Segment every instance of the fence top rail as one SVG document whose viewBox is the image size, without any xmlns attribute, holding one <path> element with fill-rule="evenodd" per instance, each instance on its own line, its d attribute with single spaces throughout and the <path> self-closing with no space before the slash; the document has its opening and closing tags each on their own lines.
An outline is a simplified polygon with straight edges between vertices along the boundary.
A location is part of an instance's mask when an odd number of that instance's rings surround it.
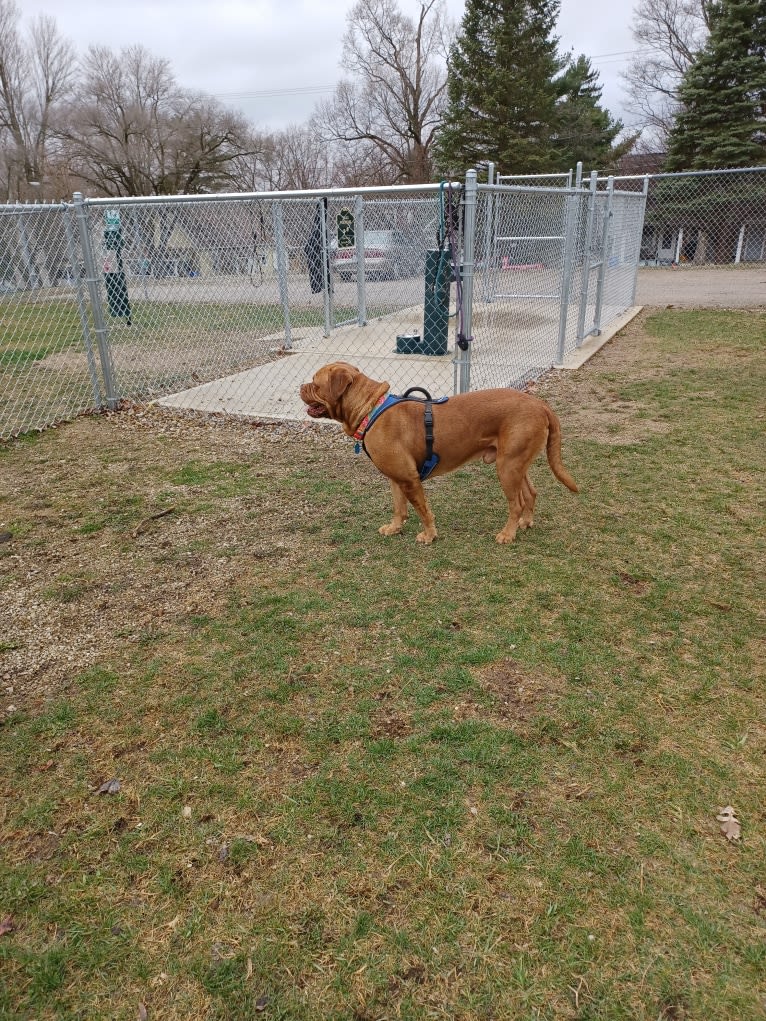
<svg viewBox="0 0 766 1021">
<path fill-rule="evenodd" d="M 498 193 L 526 193 L 533 192 L 560 195 L 581 194 L 588 189 L 573 187 L 572 188 L 557 186 L 515 185 L 479 183 L 477 187 L 479 192 Z"/>
<path fill-rule="evenodd" d="M 223 201 L 245 202 L 250 201 L 275 201 L 293 199 L 314 199 L 343 197 L 352 198 L 357 196 L 414 195 L 436 195 L 442 187 L 462 188 L 461 182 L 445 182 L 424 184 L 357 187 L 255 192 L 225 192 L 219 193 L 135 196 L 108 198 L 83 198 L 79 193 L 75 193 L 75 202 L 81 202 L 88 206 L 115 206 L 137 204 L 166 204 Z"/>
<path fill-rule="evenodd" d="M 64 202 L 48 202 L 44 203 L 40 202 L 27 203 L 23 202 L 18 202 L 0 205 L 0 211 L 3 215 L 56 210 L 63 210 L 68 204 Z"/>
<path fill-rule="evenodd" d="M 623 175 L 615 176 L 614 181 L 635 180 L 642 180 L 647 177 L 651 179 L 689 177 L 711 176 L 724 175 L 731 175 L 747 173 L 766 172 L 766 166 L 733 168 L 701 171 L 703 170 L 674 172 L 641 174 L 637 175 Z M 606 178 L 600 176 L 599 180 L 605 180 Z"/>
<path fill-rule="evenodd" d="M 531 180 L 554 179 L 569 179 L 571 176 L 571 171 L 569 172 L 561 172 L 545 174 L 498 174 L 496 180 L 500 183 L 511 180 Z"/>
<path fill-rule="evenodd" d="M 478 184 L 478 191 L 492 194 L 503 193 L 515 193 L 519 194 L 540 193 L 560 196 L 587 195 L 589 191 L 588 184 L 584 183 L 580 186 L 565 187 L 557 186 L 530 186 L 495 184 Z M 643 192 L 613 190 L 615 195 L 630 197 L 643 198 Z M 596 193 L 602 197 L 607 194 L 607 189 L 602 189 Z M 600 178 L 599 181 L 606 181 L 608 178 Z M 643 179 L 644 175 L 639 179 Z"/>
</svg>

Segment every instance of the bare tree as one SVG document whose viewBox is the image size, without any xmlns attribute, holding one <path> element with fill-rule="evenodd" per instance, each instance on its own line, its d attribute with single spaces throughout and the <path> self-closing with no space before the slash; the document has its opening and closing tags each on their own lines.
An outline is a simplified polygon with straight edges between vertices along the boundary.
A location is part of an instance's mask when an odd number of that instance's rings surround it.
<svg viewBox="0 0 766 1021">
<path fill-rule="evenodd" d="M 58 107 L 71 91 L 75 80 L 76 56 L 72 45 L 60 35 L 54 20 L 46 15 L 36 18 L 25 36 L 19 30 L 20 14 L 14 0 L 0 0 L 0 193 L 6 201 L 17 201 L 47 195 L 50 165 L 53 155 L 51 148 Z"/>
<path fill-rule="evenodd" d="M 291 125 L 274 135 L 274 145 L 269 168 L 269 186 L 278 190 L 322 188 L 334 184 L 330 150 L 327 143 L 323 141 L 315 124 L 310 120 L 306 125 Z"/>
<path fill-rule="evenodd" d="M 635 126 L 643 130 L 638 148 L 647 151 L 665 151 L 669 132 L 672 127 L 678 107 L 678 90 L 687 69 L 704 43 L 709 31 L 708 17 L 711 0 L 639 0 L 634 12 L 632 35 L 639 48 L 623 75 L 629 99 L 628 109 L 635 120 Z"/>
<path fill-rule="evenodd" d="M 343 46 L 342 67 L 352 76 L 340 82 L 332 100 L 318 106 L 317 119 L 326 138 L 338 148 L 344 178 L 353 169 L 361 173 L 365 180 L 346 183 L 371 183 L 367 178 L 373 172 L 378 178 L 377 183 L 415 183 L 429 181 L 432 175 L 432 145 L 443 107 L 446 87 L 446 64 L 453 28 L 445 13 L 443 0 L 421 0 L 419 17 L 415 20 L 403 15 L 395 0 L 359 0 L 349 12 Z"/>
<path fill-rule="evenodd" d="M 248 153 L 253 143 L 252 134 L 243 116 L 227 110 L 209 96 L 182 89 L 176 83 L 168 60 L 153 56 L 142 46 L 131 46 L 117 54 L 105 47 L 91 47 L 84 60 L 81 84 L 71 104 L 67 126 L 61 136 L 72 173 L 92 189 L 109 196 L 190 193 L 221 190 L 236 184 L 236 159 Z"/>
</svg>

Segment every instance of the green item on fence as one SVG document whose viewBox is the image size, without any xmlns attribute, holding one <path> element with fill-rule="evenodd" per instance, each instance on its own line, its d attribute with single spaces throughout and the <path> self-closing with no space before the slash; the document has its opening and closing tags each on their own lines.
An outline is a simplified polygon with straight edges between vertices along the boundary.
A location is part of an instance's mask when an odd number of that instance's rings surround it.
<svg viewBox="0 0 766 1021">
<path fill-rule="evenodd" d="M 337 224 L 338 248 L 347 248 L 354 247 L 355 243 L 355 227 L 353 214 L 350 210 L 343 208 L 337 216 Z"/>
<path fill-rule="evenodd" d="M 127 319 L 127 324 L 131 326 L 131 309 L 127 287 L 125 273 L 121 271 L 115 272 L 105 272 L 104 277 L 110 315 L 114 317 L 122 317 Z"/>
</svg>

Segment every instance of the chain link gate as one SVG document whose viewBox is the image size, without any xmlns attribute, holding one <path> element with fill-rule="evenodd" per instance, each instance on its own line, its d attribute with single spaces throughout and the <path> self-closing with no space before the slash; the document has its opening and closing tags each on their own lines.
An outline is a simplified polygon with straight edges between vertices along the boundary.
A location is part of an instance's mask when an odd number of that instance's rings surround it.
<svg viewBox="0 0 766 1021">
<path fill-rule="evenodd" d="M 538 178 L 498 177 L 499 184 L 480 185 L 476 240 L 477 251 L 474 328 L 481 340 L 472 359 L 471 387 L 522 386 L 553 365 L 561 365 L 566 357 L 633 305 L 646 195 L 644 186 L 639 192 L 616 190 L 612 177 L 600 185 L 595 171 L 583 187 L 580 165 L 576 175 L 542 175 Z M 505 184 L 512 179 L 525 184 Z"/>
</svg>

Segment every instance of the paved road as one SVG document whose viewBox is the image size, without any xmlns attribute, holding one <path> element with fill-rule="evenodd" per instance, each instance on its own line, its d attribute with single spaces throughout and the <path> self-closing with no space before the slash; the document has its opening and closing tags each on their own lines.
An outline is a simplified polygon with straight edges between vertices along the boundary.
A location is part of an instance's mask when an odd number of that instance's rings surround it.
<svg viewBox="0 0 766 1021">
<path fill-rule="evenodd" d="M 636 303 L 649 306 L 664 306 L 670 304 L 686 307 L 766 307 L 766 263 L 744 266 L 661 268 L 643 268 L 639 270 Z M 254 286 L 247 277 L 206 278 L 151 281 L 146 289 L 146 297 L 154 300 L 240 302 L 279 302 L 279 292 L 275 277 L 257 282 Z M 423 301 L 423 281 L 421 276 L 394 281 L 370 281 L 367 286 L 367 304 L 371 316 L 379 316 L 411 306 L 420 306 Z M 515 272 L 512 283 L 514 291 L 556 291 L 559 285 L 558 275 L 551 271 L 530 270 Z M 323 295 L 311 293 L 306 279 L 298 274 L 291 274 L 288 286 L 292 306 L 323 308 Z M 340 309 L 355 308 L 357 297 L 356 282 L 335 282 L 335 304 Z M 137 297 L 143 297 L 140 283 L 131 285 Z M 480 282 L 475 299 L 479 304 L 483 297 Z"/>
<path fill-rule="evenodd" d="M 669 304 L 685 307 L 766 307 L 766 263 L 757 266 L 728 267 L 643 268 L 639 270 L 635 303 L 650 306 L 664 306 Z"/>
</svg>

